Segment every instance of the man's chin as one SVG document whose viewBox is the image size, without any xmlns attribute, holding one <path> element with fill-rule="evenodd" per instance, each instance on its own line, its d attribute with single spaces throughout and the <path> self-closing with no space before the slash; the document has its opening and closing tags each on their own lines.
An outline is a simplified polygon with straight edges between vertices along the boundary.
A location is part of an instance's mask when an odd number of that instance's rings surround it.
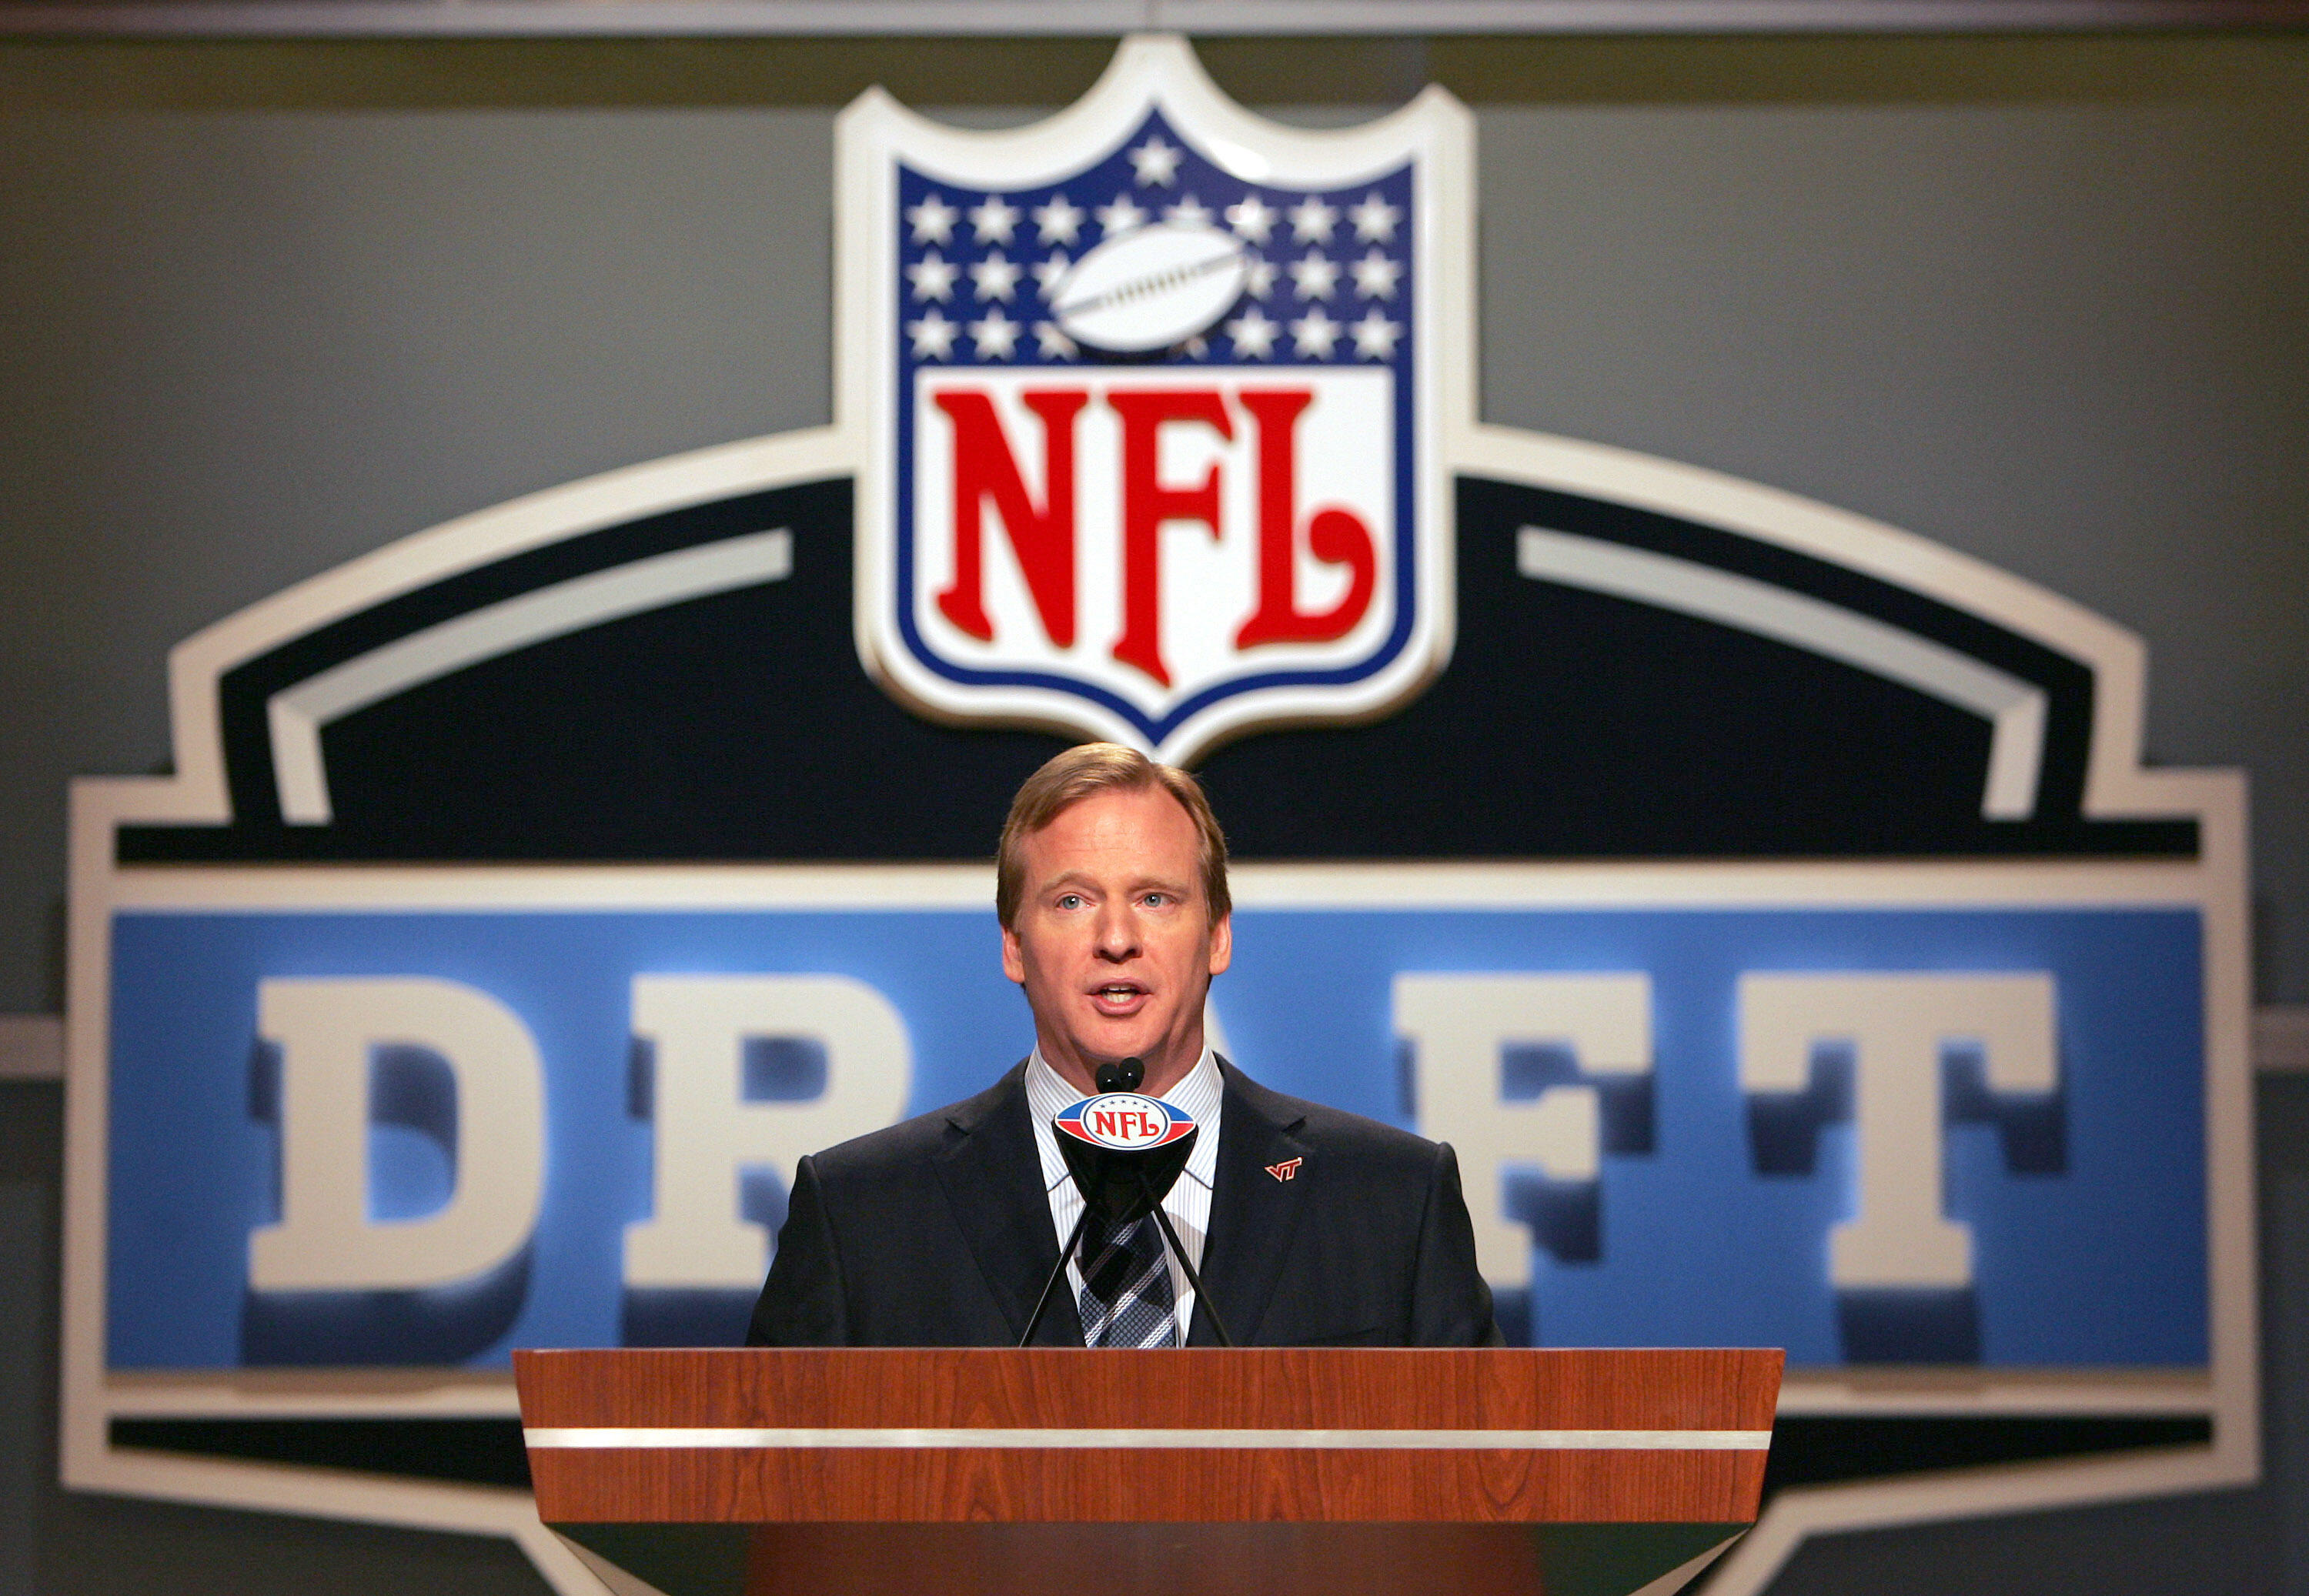
<svg viewBox="0 0 2309 1596">
<path fill-rule="evenodd" d="M 1095 1045 L 1084 1047 L 1080 1052 L 1088 1067 L 1094 1071 L 1103 1064 L 1115 1063 L 1126 1058 L 1137 1057 L 1145 1066 L 1152 1068 L 1159 1050 L 1155 1045 L 1126 1040 L 1121 1042 L 1102 1041 Z"/>
<path fill-rule="evenodd" d="M 1101 1065 L 1136 1057 L 1152 1071 L 1173 1039 L 1144 1026 L 1114 1026 L 1072 1038 L 1076 1051 L 1093 1072 Z"/>
</svg>

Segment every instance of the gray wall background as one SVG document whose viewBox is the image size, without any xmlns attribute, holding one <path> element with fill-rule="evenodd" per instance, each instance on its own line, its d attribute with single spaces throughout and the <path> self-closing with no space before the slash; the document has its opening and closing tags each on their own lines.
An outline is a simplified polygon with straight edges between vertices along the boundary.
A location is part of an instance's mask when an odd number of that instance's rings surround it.
<svg viewBox="0 0 2309 1596">
<path fill-rule="evenodd" d="M 0 1012 L 58 1005 L 65 781 L 166 765 L 166 649 L 241 606 L 402 535 L 520 493 L 667 453 L 827 419 L 831 115 L 869 81 L 968 120 L 1006 120 L 1072 99 L 1104 61 L 1099 41 L 747 41 L 0 45 Z M 1317 121 L 1353 120 L 1435 79 L 1477 107 L 1481 145 L 1483 407 L 1489 419 L 1636 448 L 1756 479 L 1890 521 L 2036 580 L 2140 632 L 2152 651 L 2148 747 L 2159 763 L 2244 766 L 2253 776 L 2258 999 L 2309 1001 L 2309 755 L 2303 746 L 2309 582 L 2309 39 L 2266 35 L 2132 38 L 1211 41 L 1205 56 L 1238 99 Z M 51 1487 L 57 1089 L 0 1085 L 0 1592 L 540 1590 L 509 1547 L 58 1495 Z M 2309 1591 L 2309 1083 L 2261 1087 L 2274 1474 L 2261 1489 L 2172 1503 L 1846 1538 L 1803 1553 L 1777 1590 Z"/>
</svg>

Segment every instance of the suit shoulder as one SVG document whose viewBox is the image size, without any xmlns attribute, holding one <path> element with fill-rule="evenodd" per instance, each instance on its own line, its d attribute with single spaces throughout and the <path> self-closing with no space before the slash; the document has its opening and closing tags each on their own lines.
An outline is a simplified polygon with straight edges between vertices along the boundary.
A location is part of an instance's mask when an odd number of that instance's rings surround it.
<svg viewBox="0 0 2309 1596">
<path fill-rule="evenodd" d="M 1018 1071 L 1013 1070 L 987 1090 L 971 1097 L 840 1143 L 812 1155 L 812 1162 L 822 1183 L 886 1179 L 895 1174 L 926 1168 L 924 1161 L 956 1134 L 956 1126 L 973 1126 L 1002 1109 L 1019 1090 Z"/>
<path fill-rule="evenodd" d="M 1423 1171 L 1433 1165 L 1441 1149 L 1437 1143 L 1384 1122 L 1324 1105 L 1301 1100 L 1308 1117 L 1298 1135 L 1308 1143 L 1354 1153 L 1358 1156 L 1414 1166 Z"/>
<path fill-rule="evenodd" d="M 1432 1169 L 1440 1152 L 1439 1143 L 1384 1122 L 1316 1102 L 1270 1091 L 1238 1074 L 1239 1091 L 1254 1111 L 1278 1126 L 1299 1123 L 1293 1134 L 1308 1146 L 1335 1155 L 1346 1155 L 1371 1166 L 1418 1170 L 1423 1178 Z"/>
</svg>

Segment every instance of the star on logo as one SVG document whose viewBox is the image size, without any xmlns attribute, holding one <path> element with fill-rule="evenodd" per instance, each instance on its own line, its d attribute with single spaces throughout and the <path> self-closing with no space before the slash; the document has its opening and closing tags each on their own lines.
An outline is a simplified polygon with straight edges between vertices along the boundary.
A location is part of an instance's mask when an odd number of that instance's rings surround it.
<svg viewBox="0 0 2309 1596">
<path fill-rule="evenodd" d="M 1378 307 L 1372 306 L 1362 320 L 1350 325 L 1358 356 L 1376 359 L 1392 358 L 1396 342 L 1402 333 L 1401 325 L 1383 317 Z"/>
<path fill-rule="evenodd" d="M 1361 241 L 1392 241 L 1401 211 L 1385 201 L 1374 191 L 1360 204 L 1350 209 L 1348 215 L 1353 223 L 1356 238 Z"/>
<path fill-rule="evenodd" d="M 1093 213 L 1097 219 L 1105 236 L 1111 238 L 1137 229 L 1146 221 L 1147 213 L 1133 203 L 1127 194 L 1119 194 L 1111 204 L 1095 208 Z"/>
<path fill-rule="evenodd" d="M 1237 234 L 1253 242 L 1264 245 L 1268 241 L 1278 213 L 1254 194 L 1247 194 L 1242 201 L 1227 208 L 1224 214 L 1229 224 Z"/>
<path fill-rule="evenodd" d="M 1163 142 L 1159 135 L 1150 135 L 1146 142 L 1127 153 L 1133 166 L 1137 184 L 1142 186 L 1170 186 L 1175 180 L 1177 168 L 1183 151 Z"/>
<path fill-rule="evenodd" d="M 1343 327 L 1326 315 L 1321 308 L 1311 308 L 1306 316 L 1292 321 L 1289 325 L 1293 337 L 1295 351 L 1300 355 L 1326 359 L 1330 358 Z"/>
<path fill-rule="evenodd" d="M 1327 300 L 1335 291 L 1338 272 L 1337 264 L 1311 248 L 1301 260 L 1292 263 L 1287 269 L 1301 298 L 1310 300 Z"/>
<path fill-rule="evenodd" d="M 997 195 L 990 195 L 984 203 L 969 210 L 975 241 L 1009 243 L 1021 212 Z"/>
<path fill-rule="evenodd" d="M 1071 245 L 1077 241 L 1079 229 L 1087 213 L 1069 203 L 1061 192 L 1053 196 L 1049 203 L 1033 209 L 1032 215 L 1037 225 L 1038 240 L 1044 244 L 1059 243 Z"/>
<path fill-rule="evenodd" d="M 1271 294 L 1277 269 L 1273 263 L 1261 258 L 1253 257 L 1246 268 L 1245 292 L 1253 298 L 1265 299 Z"/>
<path fill-rule="evenodd" d="M 947 321 L 937 309 L 932 308 L 918 320 L 906 324 L 905 331 L 913 341 L 912 355 L 915 359 L 944 359 L 951 358 L 954 339 L 960 329 L 958 324 Z"/>
<path fill-rule="evenodd" d="M 1037 282 L 1042 298 L 1047 301 L 1051 298 L 1058 283 L 1070 268 L 1071 263 L 1064 250 L 1056 250 L 1031 268 L 1031 272 Z"/>
<path fill-rule="evenodd" d="M 1274 341 L 1281 329 L 1280 324 L 1263 315 L 1256 306 L 1248 307 L 1241 317 L 1227 324 L 1224 330 L 1233 344 L 1237 357 L 1247 359 L 1266 359 L 1271 357 Z"/>
<path fill-rule="evenodd" d="M 1034 324 L 1033 331 L 1038 341 L 1040 356 L 1046 358 L 1073 358 L 1077 353 L 1077 346 L 1053 322 L 1041 321 Z"/>
<path fill-rule="evenodd" d="M 1163 213 L 1167 221 L 1182 226 L 1205 227 L 1211 221 L 1212 212 L 1189 194 L 1180 203 L 1166 207 Z"/>
<path fill-rule="evenodd" d="M 1397 284 L 1404 271 L 1402 264 L 1390 259 L 1373 247 L 1360 260 L 1351 263 L 1349 269 L 1354 280 L 1358 298 L 1390 299 L 1394 298 Z"/>
<path fill-rule="evenodd" d="M 968 330 L 976 345 L 980 358 L 1006 359 L 1012 358 L 1021 324 L 1012 321 L 998 308 L 990 311 L 986 317 L 970 324 Z"/>
<path fill-rule="evenodd" d="M 1289 211 L 1294 241 L 1302 242 L 1328 242 L 1338 213 L 1336 210 L 1316 196 L 1310 195 Z"/>
<path fill-rule="evenodd" d="M 919 204 L 904 211 L 905 219 L 912 224 L 912 239 L 915 243 L 932 242 L 943 244 L 951 242 L 952 229 L 960 213 L 934 193 Z"/>
<path fill-rule="evenodd" d="M 949 299 L 957 274 L 957 268 L 933 250 L 925 254 L 922 260 L 906 267 L 904 272 L 910 282 L 915 298 L 924 300 L 944 301 Z"/>
<path fill-rule="evenodd" d="M 969 268 L 976 296 L 981 301 L 1010 300 L 1022 272 L 1021 267 L 996 252 Z"/>
</svg>

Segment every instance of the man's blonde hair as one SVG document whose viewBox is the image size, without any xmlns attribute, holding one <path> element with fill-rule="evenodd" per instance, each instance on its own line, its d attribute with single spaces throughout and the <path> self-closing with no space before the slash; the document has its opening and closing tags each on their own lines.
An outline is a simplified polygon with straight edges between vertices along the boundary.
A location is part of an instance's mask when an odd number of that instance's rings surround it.
<svg viewBox="0 0 2309 1596">
<path fill-rule="evenodd" d="M 1199 876 L 1212 924 L 1231 914 L 1225 839 L 1199 783 L 1189 772 L 1151 760 L 1137 750 L 1113 743 L 1097 742 L 1077 746 L 1053 757 L 1027 779 L 1016 795 L 1001 833 L 997 858 L 997 909 L 1002 927 L 1012 929 L 1025 891 L 1023 850 L 1027 838 L 1051 824 L 1068 807 L 1103 792 L 1130 792 L 1159 788 L 1178 801 L 1197 827 Z"/>
</svg>

